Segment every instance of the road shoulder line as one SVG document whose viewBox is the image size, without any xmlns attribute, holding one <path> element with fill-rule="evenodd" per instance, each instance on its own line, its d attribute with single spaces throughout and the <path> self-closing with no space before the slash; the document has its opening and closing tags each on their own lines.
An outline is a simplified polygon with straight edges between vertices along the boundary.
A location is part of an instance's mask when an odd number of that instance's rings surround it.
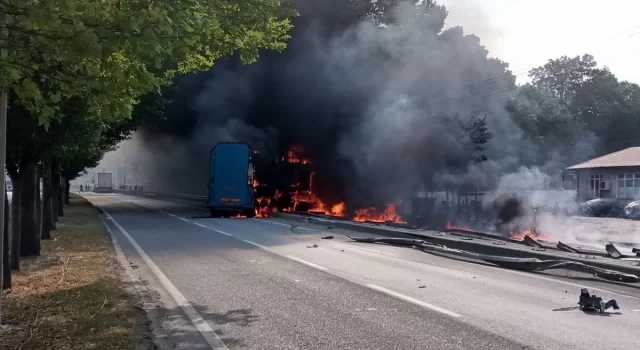
<svg viewBox="0 0 640 350">
<path fill-rule="evenodd" d="M 374 284 L 365 284 L 365 286 L 369 288 L 386 294 L 415 304 L 453 317 L 460 317 L 463 316 L 454 312 L 420 300 L 411 297 L 379 286 Z"/>
<path fill-rule="evenodd" d="M 107 218 L 113 222 L 118 229 L 129 241 L 134 248 L 168 293 L 172 296 L 175 301 L 181 308 L 212 349 L 217 350 L 229 350 L 224 343 L 213 330 L 210 326 L 190 304 L 187 299 L 183 296 L 175 286 L 146 253 L 133 238 L 106 210 L 102 209 Z"/>
<path fill-rule="evenodd" d="M 326 271 L 329 270 L 329 269 L 323 266 L 316 264 L 294 256 L 289 255 L 285 255 L 286 258 L 290 259 L 295 261 L 306 265 L 317 269 L 322 271 Z"/>
</svg>

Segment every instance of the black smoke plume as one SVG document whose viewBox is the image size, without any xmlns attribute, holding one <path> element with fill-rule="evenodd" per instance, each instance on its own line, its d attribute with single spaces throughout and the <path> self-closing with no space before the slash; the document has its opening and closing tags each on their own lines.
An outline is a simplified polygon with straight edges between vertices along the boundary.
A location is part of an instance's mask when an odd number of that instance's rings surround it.
<svg viewBox="0 0 640 350">
<path fill-rule="evenodd" d="M 462 27 L 445 29 L 446 9 L 432 1 L 379 1 L 297 0 L 296 6 L 300 13 L 286 51 L 282 53 L 265 52 L 255 65 L 241 65 L 234 59 L 222 60 L 209 72 L 183 77 L 177 82 L 163 124 L 153 129 L 141 129 L 131 142 L 139 153 L 129 161 L 144 164 L 146 187 L 158 187 L 184 193 L 205 194 L 207 190 L 208 152 L 219 141 L 242 141 L 251 143 L 263 156 L 274 159 L 292 145 L 302 145 L 315 167 L 314 188 L 328 202 L 345 201 L 355 207 L 392 202 L 422 190 L 455 189 L 471 181 L 496 182 L 490 175 L 518 167 L 517 158 L 533 155 L 536 149 L 522 140 L 521 133 L 504 110 L 504 95 L 515 88 L 515 79 L 505 62 L 489 57 L 478 36 L 465 34 Z M 483 121 L 488 143 L 477 142 L 477 129 L 465 130 L 464 123 Z"/>
</svg>

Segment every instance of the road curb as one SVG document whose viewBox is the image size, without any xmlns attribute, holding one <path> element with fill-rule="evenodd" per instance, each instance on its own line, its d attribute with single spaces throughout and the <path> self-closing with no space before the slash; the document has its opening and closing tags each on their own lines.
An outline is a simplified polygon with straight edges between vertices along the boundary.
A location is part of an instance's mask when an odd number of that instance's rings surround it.
<svg viewBox="0 0 640 350">
<path fill-rule="evenodd" d="M 167 341 L 168 335 L 165 330 L 161 327 L 160 316 L 156 310 L 157 306 L 148 288 L 142 283 L 133 270 L 130 263 L 126 257 L 116 237 L 106 221 L 104 213 L 100 208 L 93 206 L 98 211 L 100 219 L 108 232 L 116 254 L 116 258 L 125 272 L 121 277 L 126 286 L 128 292 L 139 300 L 137 306 L 143 310 L 150 324 L 150 328 L 153 335 L 153 341 L 158 349 L 167 350 L 173 349 L 173 346 Z"/>
<path fill-rule="evenodd" d="M 565 260 L 574 261 L 606 269 L 614 270 L 635 275 L 640 277 L 640 267 L 628 266 L 600 260 L 601 259 L 611 259 L 606 257 L 582 258 L 578 254 L 558 251 L 550 252 L 536 251 L 529 247 L 515 243 L 505 243 L 505 245 L 494 245 L 488 238 L 475 240 L 464 240 L 460 237 L 453 237 L 450 235 L 442 236 L 434 235 L 435 231 L 420 231 L 410 232 L 402 231 L 391 228 L 360 225 L 349 222 L 340 222 L 340 220 L 323 219 L 287 213 L 274 213 L 272 217 L 298 222 L 305 222 L 310 224 L 329 225 L 336 228 L 394 238 L 418 238 L 415 236 L 423 236 L 431 242 L 442 244 L 450 248 L 464 250 L 484 254 L 523 258 L 537 258 L 541 260 Z M 507 244 L 516 245 L 519 247 L 511 246 Z M 499 238 L 494 241 L 502 241 Z"/>
</svg>

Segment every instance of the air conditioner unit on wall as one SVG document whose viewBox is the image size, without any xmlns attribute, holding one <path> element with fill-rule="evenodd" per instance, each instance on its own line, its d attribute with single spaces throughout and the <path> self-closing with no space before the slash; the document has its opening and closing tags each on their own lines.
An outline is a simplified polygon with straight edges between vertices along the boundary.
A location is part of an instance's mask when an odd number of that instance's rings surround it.
<svg viewBox="0 0 640 350">
<path fill-rule="evenodd" d="M 611 190 L 611 181 L 609 180 L 601 180 L 600 183 L 600 190 Z"/>
</svg>

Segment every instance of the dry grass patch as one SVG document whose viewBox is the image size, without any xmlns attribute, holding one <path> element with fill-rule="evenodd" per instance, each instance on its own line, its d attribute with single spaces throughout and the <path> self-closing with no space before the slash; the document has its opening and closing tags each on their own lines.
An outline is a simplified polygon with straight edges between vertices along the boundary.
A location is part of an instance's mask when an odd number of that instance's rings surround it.
<svg viewBox="0 0 640 350">
<path fill-rule="evenodd" d="M 65 217 L 59 219 L 57 230 L 52 232 L 52 241 L 42 241 L 41 257 L 23 261 L 21 271 L 13 275 L 13 289 L 3 299 L 4 322 L 12 326 L 0 334 L 0 349 L 131 349 L 151 347 L 147 334 L 146 319 L 137 307 L 120 279 L 121 267 L 117 262 L 110 238 L 95 209 L 84 199 L 74 195 L 65 210 Z"/>
</svg>

